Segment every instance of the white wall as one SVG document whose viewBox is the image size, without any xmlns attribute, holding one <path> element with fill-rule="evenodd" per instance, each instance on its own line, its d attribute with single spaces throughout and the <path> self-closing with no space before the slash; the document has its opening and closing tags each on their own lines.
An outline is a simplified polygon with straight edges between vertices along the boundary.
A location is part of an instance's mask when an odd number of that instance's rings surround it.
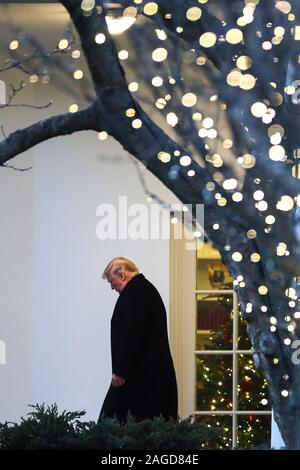
<svg viewBox="0 0 300 470">
<path fill-rule="evenodd" d="M 99 144 L 92 133 L 83 133 L 70 137 L 57 139 L 34 148 L 34 171 L 22 173 L 1 169 L 1 205 L 1 300 L 0 312 L 1 318 L 0 339 L 5 341 L 7 352 L 7 364 L 1 367 L 1 396 L 0 421 L 7 419 L 17 419 L 26 412 L 28 403 L 58 403 L 61 409 L 87 409 L 87 418 L 96 419 L 110 380 L 110 353 L 109 330 L 111 314 L 118 294 L 110 289 L 108 284 L 101 279 L 101 273 L 110 259 L 121 254 L 134 259 L 142 271 L 159 289 L 168 308 L 169 297 L 169 240 L 162 241 L 100 240 L 96 237 L 96 208 L 102 202 L 118 203 L 118 196 L 128 194 L 129 202 L 145 202 L 145 197 L 134 167 L 131 162 L 118 165 L 101 164 L 97 156 Z M 111 141 L 106 144 L 105 152 L 109 155 L 123 152 Z M 150 177 L 152 189 L 162 196 L 164 192 L 159 183 Z"/>
<path fill-rule="evenodd" d="M 31 402 L 31 372 L 32 322 L 33 300 L 32 296 L 33 272 L 33 242 L 32 238 L 33 228 L 33 172 L 25 173 L 18 173 L 12 170 L 7 170 L 0 168 L 0 308 L 0 339 L 5 345 L 5 364 L 0 364 L 0 421 L 16 419 L 24 412 L 26 404 Z M 30 155 L 24 156 L 24 161 L 30 163 Z"/>
<path fill-rule="evenodd" d="M 145 202 L 145 196 L 132 163 L 125 160 L 123 164 L 101 164 L 97 155 L 100 144 L 93 133 L 83 133 L 73 136 L 40 145 L 35 151 L 34 214 L 34 290 L 33 294 L 34 310 L 33 333 L 33 401 L 52 403 L 56 401 L 60 407 L 71 409 L 86 409 L 91 420 L 96 418 L 110 381 L 111 373 L 109 331 L 111 314 L 118 295 L 100 276 L 110 259 L 119 255 L 124 255 L 134 259 L 142 271 L 159 288 L 167 307 L 169 300 L 169 241 L 99 240 L 96 236 L 96 226 L 99 219 L 96 215 L 96 208 L 102 201 L 118 205 L 118 195 L 127 195 L 130 202 Z M 111 140 L 106 146 L 107 155 L 122 154 L 122 150 Z M 158 195 L 163 193 L 160 183 L 151 178 L 151 187 Z"/>
<path fill-rule="evenodd" d="M 5 361 L 0 361 L 0 421 L 18 419 L 27 408 L 27 404 L 32 402 L 32 358 L 33 270 L 34 249 L 33 242 L 33 192 L 34 170 L 22 172 L 0 167 L 0 315 L 0 340 L 5 347 Z M 6 134 L 34 120 L 33 110 L 29 109 L 12 108 L 1 110 L 1 115 L 0 123 Z M 33 160 L 33 153 L 30 149 L 19 158 L 14 159 L 14 163 L 21 168 L 31 167 Z M 29 103 L 33 101 L 32 88 L 25 91 Z M 20 75 L 16 73 L 14 84 L 18 83 Z M 1 79 L 5 80 L 6 76 L 1 73 Z"/>
</svg>

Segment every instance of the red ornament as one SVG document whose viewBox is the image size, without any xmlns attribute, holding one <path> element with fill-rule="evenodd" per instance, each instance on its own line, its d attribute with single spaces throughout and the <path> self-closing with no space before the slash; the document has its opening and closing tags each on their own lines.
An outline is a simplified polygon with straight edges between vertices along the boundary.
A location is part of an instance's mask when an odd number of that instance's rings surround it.
<svg viewBox="0 0 300 470">
<path fill-rule="evenodd" d="M 241 390 L 245 393 L 249 393 L 253 390 L 254 386 L 254 382 L 251 380 L 243 380 L 241 384 Z"/>
</svg>

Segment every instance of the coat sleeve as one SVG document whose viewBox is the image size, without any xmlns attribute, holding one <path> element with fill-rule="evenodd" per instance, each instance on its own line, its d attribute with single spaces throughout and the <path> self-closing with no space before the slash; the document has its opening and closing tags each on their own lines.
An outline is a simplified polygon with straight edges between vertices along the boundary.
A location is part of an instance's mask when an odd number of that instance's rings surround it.
<svg viewBox="0 0 300 470">
<path fill-rule="evenodd" d="M 147 332 L 147 326 L 149 315 L 149 306 L 146 299 L 136 293 L 129 298 L 126 307 L 122 313 L 122 325 L 123 323 L 122 335 L 119 341 L 118 348 L 118 352 L 114 366 L 113 373 L 124 378 L 126 380 L 141 353 L 145 336 Z"/>
</svg>

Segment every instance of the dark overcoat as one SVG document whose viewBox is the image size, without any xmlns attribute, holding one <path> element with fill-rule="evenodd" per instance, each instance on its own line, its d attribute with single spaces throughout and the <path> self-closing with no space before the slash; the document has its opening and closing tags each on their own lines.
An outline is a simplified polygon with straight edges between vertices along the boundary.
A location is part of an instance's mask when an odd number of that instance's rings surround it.
<svg viewBox="0 0 300 470">
<path fill-rule="evenodd" d="M 176 419 L 178 410 L 176 377 L 170 350 L 168 338 L 166 311 L 161 297 L 155 286 L 141 273 L 132 278 L 121 292 L 115 306 L 111 322 L 111 339 L 112 373 L 125 378 L 125 384 L 117 388 L 111 385 L 106 396 L 99 417 L 116 417 L 121 421 L 125 421 L 129 411 L 138 421 L 160 415 L 167 419 L 172 418 Z"/>
</svg>

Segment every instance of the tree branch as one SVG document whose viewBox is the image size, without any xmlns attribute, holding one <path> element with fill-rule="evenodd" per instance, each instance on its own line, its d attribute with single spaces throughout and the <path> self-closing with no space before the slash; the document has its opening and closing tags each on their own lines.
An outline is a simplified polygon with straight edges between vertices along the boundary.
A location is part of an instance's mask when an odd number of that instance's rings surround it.
<svg viewBox="0 0 300 470">
<path fill-rule="evenodd" d="M 78 131 L 95 129 L 95 110 L 94 106 L 92 106 L 76 113 L 68 113 L 50 117 L 21 130 L 18 130 L 12 133 L 4 140 L 0 144 L 0 166 L 14 157 L 42 142 L 51 138 L 59 136 L 68 135 Z M 99 122 L 100 120 L 100 116 L 98 116 Z"/>
</svg>

